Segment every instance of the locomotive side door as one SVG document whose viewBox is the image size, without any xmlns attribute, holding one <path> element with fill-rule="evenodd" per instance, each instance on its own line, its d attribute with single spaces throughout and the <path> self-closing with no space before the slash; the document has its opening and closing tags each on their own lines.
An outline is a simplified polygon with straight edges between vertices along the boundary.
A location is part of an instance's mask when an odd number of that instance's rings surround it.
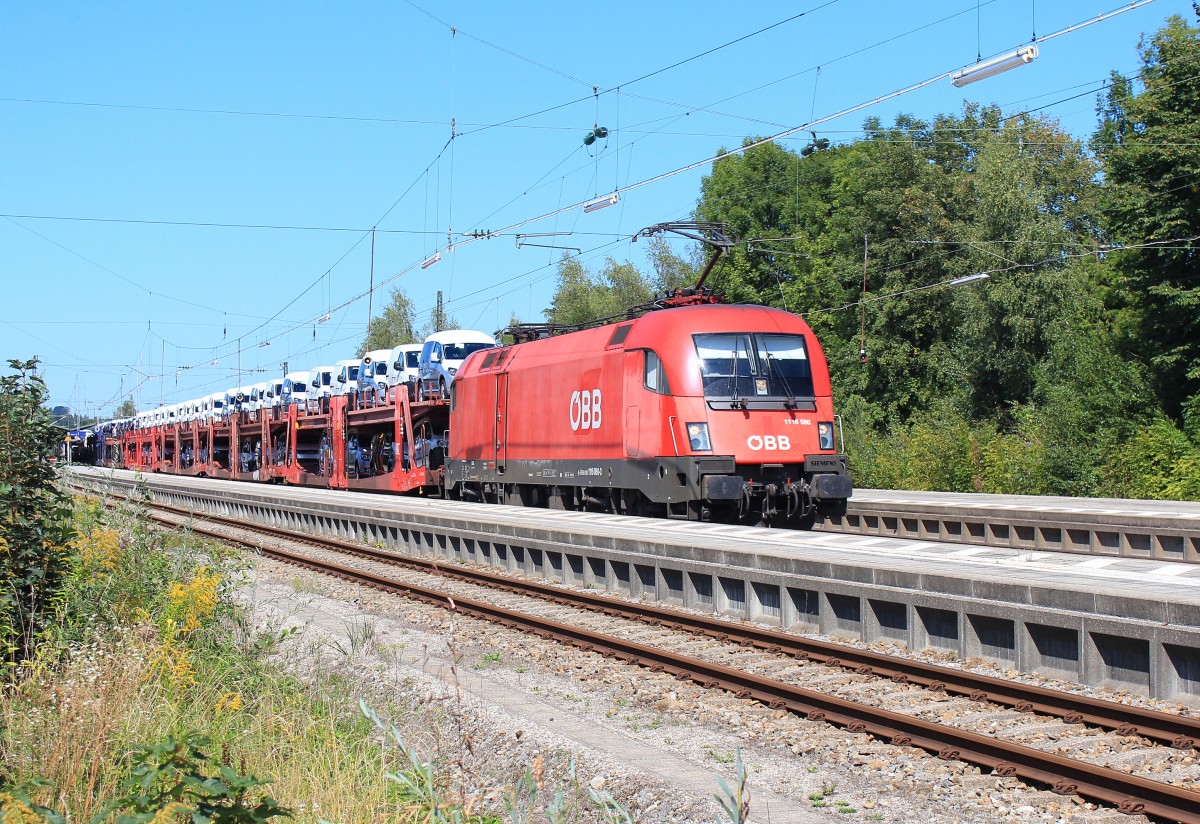
<svg viewBox="0 0 1200 824">
<path fill-rule="evenodd" d="M 624 426 L 625 453 L 628 458 L 641 458 L 640 442 L 641 422 L 642 377 L 644 352 L 640 350 L 627 350 L 624 354 L 624 396 L 626 404 Z"/>
<path fill-rule="evenodd" d="M 495 374 L 495 416 L 493 430 L 494 456 L 495 468 L 498 473 L 503 473 L 505 467 L 507 454 L 508 392 L 509 376 L 507 372 L 500 372 Z"/>
<path fill-rule="evenodd" d="M 626 350 L 624 365 L 624 389 L 626 408 L 624 437 L 627 458 L 644 458 L 679 455 L 674 428 L 677 422 L 673 405 L 666 402 L 670 393 L 661 361 L 656 353 L 651 349 Z"/>
</svg>

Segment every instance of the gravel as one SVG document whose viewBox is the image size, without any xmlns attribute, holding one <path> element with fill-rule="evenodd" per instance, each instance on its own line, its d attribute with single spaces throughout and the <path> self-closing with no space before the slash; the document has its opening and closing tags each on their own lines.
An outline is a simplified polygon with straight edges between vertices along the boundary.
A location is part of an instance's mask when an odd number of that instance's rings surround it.
<svg viewBox="0 0 1200 824">
<path fill-rule="evenodd" d="M 745 763 L 752 822 L 880 821 L 885 822 L 1063 822 L 1067 824 L 1133 824 L 1143 820 L 1031 787 L 1016 779 L 984 775 L 976 768 L 794 716 L 672 678 L 428 606 L 268 560 L 259 560 L 253 579 L 244 591 L 258 629 L 293 629 L 279 658 L 304 677 L 335 673 L 348 681 L 347 702 L 363 697 L 373 706 L 390 708 L 398 726 L 417 747 L 435 749 L 466 784 L 505 788 L 536 763 L 544 765 L 547 784 L 585 795 L 589 788 L 610 793 L 637 822 L 725 821 L 713 796 L 721 792 L 720 779 L 735 787 L 735 758 Z M 1058 723 L 1064 742 L 1074 728 Z"/>
</svg>

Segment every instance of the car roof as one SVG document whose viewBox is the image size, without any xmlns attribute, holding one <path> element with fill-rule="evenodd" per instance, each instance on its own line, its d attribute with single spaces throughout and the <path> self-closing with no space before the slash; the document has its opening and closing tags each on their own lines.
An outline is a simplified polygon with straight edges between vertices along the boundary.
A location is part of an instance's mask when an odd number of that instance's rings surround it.
<svg viewBox="0 0 1200 824">
<path fill-rule="evenodd" d="M 425 342 L 454 343 L 496 343 L 494 337 L 486 333 L 474 330 L 448 330 L 434 333 L 426 338 Z"/>
</svg>

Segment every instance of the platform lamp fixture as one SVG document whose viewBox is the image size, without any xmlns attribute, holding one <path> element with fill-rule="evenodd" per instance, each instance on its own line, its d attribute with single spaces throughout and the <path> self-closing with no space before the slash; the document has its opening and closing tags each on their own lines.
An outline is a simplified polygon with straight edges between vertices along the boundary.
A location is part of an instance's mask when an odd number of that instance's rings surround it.
<svg viewBox="0 0 1200 824">
<path fill-rule="evenodd" d="M 614 193 L 595 199 L 584 204 L 583 209 L 583 213 L 590 213 L 616 204 L 619 199 L 618 195 L 615 191 Z"/>
<path fill-rule="evenodd" d="M 952 85 L 958 88 L 989 78 L 1031 62 L 1038 57 L 1039 53 L 1036 44 L 1028 44 L 1012 52 L 962 68 L 952 73 L 951 78 Z"/>
</svg>

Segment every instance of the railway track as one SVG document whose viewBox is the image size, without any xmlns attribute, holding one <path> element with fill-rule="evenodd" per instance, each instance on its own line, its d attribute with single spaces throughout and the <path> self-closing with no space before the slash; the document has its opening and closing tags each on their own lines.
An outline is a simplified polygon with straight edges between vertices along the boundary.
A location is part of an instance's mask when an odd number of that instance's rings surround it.
<svg viewBox="0 0 1200 824">
<path fill-rule="evenodd" d="M 1134 813 L 1164 820 L 1200 822 L 1200 794 L 1193 789 L 922 717 L 921 710 L 897 712 L 863 695 L 900 697 L 917 688 L 936 697 L 936 714 L 943 715 L 948 700 L 1019 714 L 1037 726 L 1036 718 L 1049 716 L 1065 726 L 1089 726 L 1098 734 L 1072 736 L 1104 751 L 1106 739 L 1118 738 L 1123 750 L 1133 741 L 1171 746 L 1166 755 L 1148 748 L 1144 763 L 1165 764 L 1183 761 L 1200 739 L 1200 720 L 1048 689 L 750 625 L 502 575 L 481 569 L 405 556 L 363 545 L 154 504 L 164 515 L 153 516 L 162 523 L 251 548 L 266 556 L 469 615 L 679 678 L 856 732 L 867 733 L 894 745 L 919 747 L 945 759 L 960 759 L 1004 776 L 1015 776 Z M 829 692 L 798 685 L 832 680 L 838 682 Z M 530 598 L 551 606 L 549 612 L 520 603 Z M 298 542 L 318 549 L 315 555 L 288 548 Z M 390 573 L 398 566 L 418 580 L 403 580 Z M 217 526 L 209 529 L 189 522 L 197 516 Z M 617 631 L 617 625 L 626 622 L 640 629 Z M 997 725 L 1004 728 L 1024 726 L 1011 720 Z M 795 670 L 785 681 L 779 673 Z"/>
</svg>

